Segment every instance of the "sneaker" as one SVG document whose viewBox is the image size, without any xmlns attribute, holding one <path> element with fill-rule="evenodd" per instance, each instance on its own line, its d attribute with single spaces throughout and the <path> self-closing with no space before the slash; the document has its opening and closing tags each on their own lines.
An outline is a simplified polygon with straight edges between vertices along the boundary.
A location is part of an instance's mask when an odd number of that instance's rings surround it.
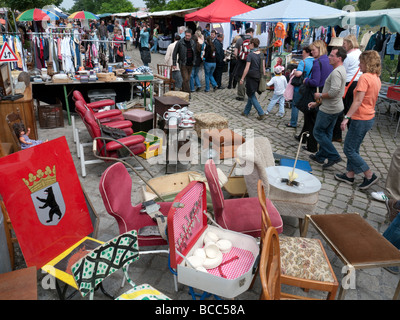
<svg viewBox="0 0 400 320">
<path fill-rule="evenodd" d="M 376 192 L 372 192 L 371 194 L 372 198 L 374 198 L 376 200 L 384 202 L 388 199 L 384 192 L 383 191 L 380 191 Z"/>
<path fill-rule="evenodd" d="M 354 177 L 352 178 L 346 177 L 348 176 L 344 173 L 345 174 L 336 174 L 334 177 L 335 179 L 349 184 L 353 184 L 354 182 Z"/>
<path fill-rule="evenodd" d="M 257 116 L 257 119 L 260 120 L 264 120 L 266 118 L 266 114 L 262 114 L 262 115 Z"/>
<path fill-rule="evenodd" d="M 309 157 L 310 159 L 320 164 L 324 164 L 325 161 L 323 160 L 318 159 L 315 154 L 310 154 Z"/>
<path fill-rule="evenodd" d="M 248 115 L 247 115 L 243 112 L 240 114 L 245 117 L 248 117 Z"/>
<path fill-rule="evenodd" d="M 362 182 L 359 186 L 358 185 L 359 189 L 363 190 L 368 188 L 372 185 L 378 181 L 378 178 L 374 173 L 370 179 L 367 179 L 365 176 L 363 183 Z"/>
<path fill-rule="evenodd" d="M 327 168 L 332 166 L 342 161 L 342 158 L 339 158 L 335 160 L 327 160 L 329 161 L 322 166 L 323 168 Z"/>
<path fill-rule="evenodd" d="M 197 87 L 196 89 L 196 93 L 197 92 L 201 90 L 201 87 Z"/>
<path fill-rule="evenodd" d="M 235 99 L 239 101 L 244 101 L 244 98 L 240 97 L 236 97 Z"/>
<path fill-rule="evenodd" d="M 277 115 L 278 116 L 276 117 L 283 118 L 285 114 L 278 113 Z"/>
<path fill-rule="evenodd" d="M 214 88 L 213 86 L 213 90 L 214 92 L 218 90 L 218 87 L 216 85 Z"/>
</svg>

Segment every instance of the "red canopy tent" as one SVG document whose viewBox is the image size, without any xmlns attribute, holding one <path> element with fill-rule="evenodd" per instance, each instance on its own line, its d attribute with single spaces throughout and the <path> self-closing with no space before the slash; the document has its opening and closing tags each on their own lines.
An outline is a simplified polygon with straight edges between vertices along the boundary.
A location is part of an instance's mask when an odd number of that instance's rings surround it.
<svg viewBox="0 0 400 320">
<path fill-rule="evenodd" d="M 213 23 L 217 23 L 230 22 L 231 17 L 237 15 L 253 10 L 255 9 L 245 4 L 239 0 L 216 0 L 206 7 L 192 13 L 185 15 L 185 21 L 195 21 Z"/>
</svg>

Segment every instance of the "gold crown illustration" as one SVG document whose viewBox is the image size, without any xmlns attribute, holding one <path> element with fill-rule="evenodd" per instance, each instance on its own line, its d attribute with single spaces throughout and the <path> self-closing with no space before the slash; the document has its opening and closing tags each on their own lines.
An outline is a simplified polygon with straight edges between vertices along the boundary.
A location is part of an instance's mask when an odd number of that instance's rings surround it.
<svg viewBox="0 0 400 320">
<path fill-rule="evenodd" d="M 40 169 L 37 170 L 36 175 L 32 174 L 34 173 L 29 173 L 28 178 L 28 180 L 24 178 L 22 178 L 22 179 L 28 188 L 30 189 L 31 193 L 33 193 L 46 187 L 56 182 L 56 168 L 54 164 L 53 169 L 51 169 L 50 166 L 46 167 L 44 172 Z"/>
</svg>

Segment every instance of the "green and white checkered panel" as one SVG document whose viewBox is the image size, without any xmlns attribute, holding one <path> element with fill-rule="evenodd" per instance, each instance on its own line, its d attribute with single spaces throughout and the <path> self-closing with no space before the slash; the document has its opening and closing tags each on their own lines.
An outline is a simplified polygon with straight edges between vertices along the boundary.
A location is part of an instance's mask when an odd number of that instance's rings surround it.
<svg viewBox="0 0 400 320">
<path fill-rule="evenodd" d="M 72 266 L 72 273 L 83 298 L 92 291 L 107 277 L 123 267 L 125 267 L 139 258 L 139 250 L 136 230 L 132 230 L 117 237 L 109 241 L 98 247 L 89 253 Z"/>
</svg>

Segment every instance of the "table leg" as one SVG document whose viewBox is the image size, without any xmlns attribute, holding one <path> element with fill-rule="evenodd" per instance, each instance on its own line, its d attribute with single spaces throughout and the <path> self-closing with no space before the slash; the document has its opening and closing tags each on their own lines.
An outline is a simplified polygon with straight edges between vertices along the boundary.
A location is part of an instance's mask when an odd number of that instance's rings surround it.
<svg viewBox="0 0 400 320">
<path fill-rule="evenodd" d="M 67 92 L 66 85 L 63 85 L 65 101 L 66 105 L 68 120 L 68 124 L 71 125 L 71 118 L 69 106 L 68 100 L 68 96 Z"/>
</svg>

